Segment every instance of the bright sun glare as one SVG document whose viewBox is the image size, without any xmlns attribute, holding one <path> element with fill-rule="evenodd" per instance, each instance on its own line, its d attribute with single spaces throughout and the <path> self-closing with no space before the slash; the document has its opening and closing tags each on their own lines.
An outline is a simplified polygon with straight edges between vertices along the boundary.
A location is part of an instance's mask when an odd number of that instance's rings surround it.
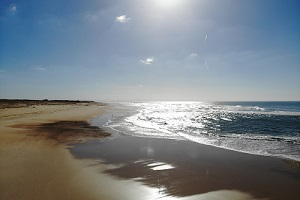
<svg viewBox="0 0 300 200">
<path fill-rule="evenodd" d="M 174 7 L 179 5 L 183 0 L 156 0 L 156 4 L 161 7 L 166 8 Z"/>
</svg>

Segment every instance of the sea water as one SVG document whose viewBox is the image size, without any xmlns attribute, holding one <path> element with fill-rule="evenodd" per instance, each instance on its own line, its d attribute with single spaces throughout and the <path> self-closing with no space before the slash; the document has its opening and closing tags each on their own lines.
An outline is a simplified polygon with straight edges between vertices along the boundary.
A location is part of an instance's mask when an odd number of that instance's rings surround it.
<svg viewBox="0 0 300 200">
<path fill-rule="evenodd" d="M 300 161 L 300 102 L 141 102 L 137 103 L 123 102 L 115 105 L 118 110 L 110 116 L 108 121 L 105 126 L 128 135 L 141 137 L 162 138 L 181 140 L 189 140 L 194 142 L 247 153 L 284 158 Z"/>
</svg>

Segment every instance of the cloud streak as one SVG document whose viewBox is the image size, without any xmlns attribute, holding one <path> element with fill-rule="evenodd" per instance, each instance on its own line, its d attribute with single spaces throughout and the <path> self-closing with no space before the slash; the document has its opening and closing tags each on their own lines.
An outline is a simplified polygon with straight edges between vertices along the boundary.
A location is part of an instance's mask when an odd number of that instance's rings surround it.
<svg viewBox="0 0 300 200">
<path fill-rule="evenodd" d="M 150 65 L 151 64 L 154 62 L 154 57 L 150 57 L 143 60 L 140 60 L 141 63 Z"/>
<path fill-rule="evenodd" d="M 206 61 L 205 62 L 205 66 L 207 71 L 209 72 L 209 71 Z"/>
<path fill-rule="evenodd" d="M 43 67 L 36 67 L 35 69 L 38 71 L 46 71 L 47 69 Z"/>
<path fill-rule="evenodd" d="M 115 19 L 116 22 L 123 23 L 129 22 L 131 19 L 132 18 L 129 18 L 125 15 L 120 15 L 122 16 L 117 16 Z"/>
<path fill-rule="evenodd" d="M 107 18 L 107 11 L 101 10 L 95 12 L 89 11 L 88 11 L 83 15 L 83 19 L 87 21 L 88 22 L 92 23 L 97 22 L 102 22 L 106 20 Z"/>
<path fill-rule="evenodd" d="M 0 70 L 0 77 L 4 76 L 6 72 L 5 70 L 1 69 Z"/>
<path fill-rule="evenodd" d="M 96 21 L 99 19 L 99 15 L 97 13 L 93 13 L 90 12 L 86 13 L 85 18 L 86 19 L 91 22 Z"/>
<path fill-rule="evenodd" d="M 196 53 L 192 53 L 187 57 L 192 58 L 198 57 L 198 54 Z"/>
</svg>

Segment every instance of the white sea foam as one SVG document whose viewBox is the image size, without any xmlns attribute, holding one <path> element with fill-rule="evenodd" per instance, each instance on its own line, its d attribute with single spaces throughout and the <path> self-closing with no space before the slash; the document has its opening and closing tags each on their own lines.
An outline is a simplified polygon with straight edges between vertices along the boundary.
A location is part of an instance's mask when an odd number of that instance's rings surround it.
<svg viewBox="0 0 300 200">
<path fill-rule="evenodd" d="M 203 144 L 254 154 L 287 158 L 300 161 L 300 114 L 297 114 L 299 110 L 297 103 L 294 109 L 290 106 L 287 110 L 282 103 L 277 107 L 273 103 L 267 104 L 257 103 L 258 105 L 252 102 L 248 104 L 244 103 L 221 103 L 199 102 L 147 102 L 145 103 L 124 103 L 120 105 L 135 110 L 118 119 L 113 119 L 106 125 L 114 129 L 121 131 L 126 134 L 141 137 L 147 137 L 164 138 L 182 140 L 188 140 Z"/>
</svg>

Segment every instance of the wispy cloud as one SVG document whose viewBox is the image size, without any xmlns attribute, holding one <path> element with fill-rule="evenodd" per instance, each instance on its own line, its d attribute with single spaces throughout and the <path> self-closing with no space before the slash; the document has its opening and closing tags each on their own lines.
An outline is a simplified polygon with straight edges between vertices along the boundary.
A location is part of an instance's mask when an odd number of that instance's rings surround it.
<svg viewBox="0 0 300 200">
<path fill-rule="evenodd" d="M 143 60 L 140 60 L 141 63 L 146 64 L 152 64 L 154 61 L 154 57 L 150 57 Z"/>
<path fill-rule="evenodd" d="M 206 61 L 205 62 L 205 66 L 207 71 L 209 72 L 209 71 Z"/>
<path fill-rule="evenodd" d="M 188 57 L 190 58 L 194 58 L 199 56 L 198 55 L 197 53 L 192 53 L 191 54 L 190 53 Z"/>
<path fill-rule="evenodd" d="M 98 20 L 100 15 L 98 14 L 100 13 L 95 13 L 89 12 L 85 14 L 84 18 L 90 22 L 93 22 Z"/>
<path fill-rule="evenodd" d="M 9 11 L 13 14 L 15 14 L 17 12 L 17 8 L 16 4 L 11 4 Z"/>
<path fill-rule="evenodd" d="M 1 69 L 0 70 L 0 77 L 1 77 L 5 76 L 6 72 L 5 70 Z"/>
<path fill-rule="evenodd" d="M 129 18 L 125 15 L 120 15 L 122 16 L 117 16 L 115 19 L 116 22 L 123 23 L 129 22 L 131 19 L 132 18 Z"/>
<path fill-rule="evenodd" d="M 40 71 L 46 71 L 47 69 L 43 67 L 36 67 L 35 70 Z"/>
<path fill-rule="evenodd" d="M 64 25 L 63 21 L 64 20 L 54 15 L 48 14 L 46 14 L 42 16 L 37 20 L 37 24 L 40 26 L 55 27 L 60 27 Z"/>
<path fill-rule="evenodd" d="M 111 21 L 112 17 L 112 12 L 114 12 L 114 10 L 110 9 L 99 9 L 101 10 L 91 11 L 87 11 L 83 13 L 82 18 L 85 22 L 92 23 L 102 23 L 107 21 Z"/>
</svg>

